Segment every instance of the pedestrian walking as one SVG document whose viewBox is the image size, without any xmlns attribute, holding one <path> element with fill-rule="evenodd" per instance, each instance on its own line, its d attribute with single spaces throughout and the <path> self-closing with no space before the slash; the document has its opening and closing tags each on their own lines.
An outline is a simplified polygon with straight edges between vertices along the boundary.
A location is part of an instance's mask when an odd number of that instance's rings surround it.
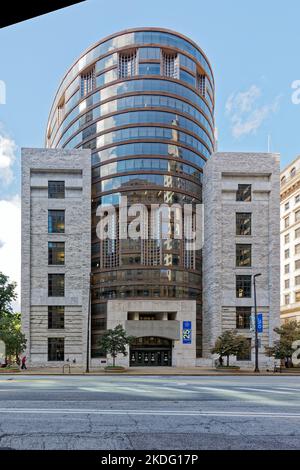
<svg viewBox="0 0 300 470">
<path fill-rule="evenodd" d="M 27 360 L 26 356 L 23 356 L 22 359 L 21 363 L 22 363 L 21 367 L 22 371 L 23 369 L 27 370 L 26 363 L 26 358 Z"/>
</svg>

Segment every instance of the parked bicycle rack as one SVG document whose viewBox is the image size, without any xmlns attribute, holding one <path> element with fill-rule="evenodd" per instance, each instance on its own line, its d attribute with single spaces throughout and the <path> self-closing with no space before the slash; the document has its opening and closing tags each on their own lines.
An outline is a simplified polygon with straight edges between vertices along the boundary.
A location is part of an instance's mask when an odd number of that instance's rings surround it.
<svg viewBox="0 0 300 470">
<path fill-rule="evenodd" d="M 69 372 L 67 373 L 71 374 L 71 369 L 70 364 L 64 364 L 63 369 L 63 374 L 65 374 L 65 367 L 66 369 L 67 367 Z"/>
</svg>

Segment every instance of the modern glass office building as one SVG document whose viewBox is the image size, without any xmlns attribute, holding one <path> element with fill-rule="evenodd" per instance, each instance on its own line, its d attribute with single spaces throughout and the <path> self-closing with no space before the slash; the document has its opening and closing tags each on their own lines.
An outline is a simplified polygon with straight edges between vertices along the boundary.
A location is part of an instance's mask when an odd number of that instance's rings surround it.
<svg viewBox="0 0 300 470">
<path fill-rule="evenodd" d="M 154 204 L 191 204 L 195 206 L 202 199 L 202 168 L 214 150 L 214 80 L 211 67 L 203 51 L 190 39 L 172 31 L 155 28 L 138 28 L 117 33 L 100 41 L 88 49 L 70 68 L 59 85 L 50 113 L 47 127 L 46 144 L 47 148 L 82 149 L 91 149 L 92 181 L 92 266 L 91 355 L 95 358 L 102 356 L 97 342 L 107 327 L 107 302 L 112 299 L 183 300 L 196 301 L 196 352 L 199 358 L 202 353 L 202 295 L 201 250 L 193 252 L 186 249 L 184 240 L 164 238 L 160 240 L 120 239 L 101 241 L 96 234 L 97 217 L 96 210 L 99 204 L 108 203 L 118 205 L 121 196 L 127 196 L 128 205 L 135 203 Z M 143 341 L 146 348 L 156 343 L 156 349 L 167 350 L 169 346 L 168 339 L 146 337 Z M 166 312 L 154 313 L 150 310 L 139 315 L 139 320 L 152 320 L 165 318 Z M 129 312 L 127 320 L 138 318 L 139 312 Z M 174 228 L 174 223 L 171 219 L 167 229 L 171 235 Z M 160 356 L 155 359 L 159 366 Z M 170 313 L 169 320 L 174 319 Z"/>
</svg>

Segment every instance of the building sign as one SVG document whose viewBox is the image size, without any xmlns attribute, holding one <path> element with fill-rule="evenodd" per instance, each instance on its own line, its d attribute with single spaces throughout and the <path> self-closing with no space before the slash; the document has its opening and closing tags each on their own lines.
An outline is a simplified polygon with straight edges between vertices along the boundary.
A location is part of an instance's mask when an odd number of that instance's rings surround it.
<svg viewBox="0 0 300 470">
<path fill-rule="evenodd" d="M 257 316 L 257 332 L 259 333 L 263 333 L 263 315 L 262 313 L 258 313 Z"/>
<path fill-rule="evenodd" d="M 192 322 L 190 321 L 183 321 L 182 338 L 182 343 L 185 344 L 191 344 L 192 342 Z"/>
<path fill-rule="evenodd" d="M 257 332 L 259 333 L 263 333 L 263 315 L 262 313 L 258 313 L 257 316 Z M 250 323 L 250 331 L 255 331 L 255 314 L 253 313 L 251 314 Z"/>
</svg>

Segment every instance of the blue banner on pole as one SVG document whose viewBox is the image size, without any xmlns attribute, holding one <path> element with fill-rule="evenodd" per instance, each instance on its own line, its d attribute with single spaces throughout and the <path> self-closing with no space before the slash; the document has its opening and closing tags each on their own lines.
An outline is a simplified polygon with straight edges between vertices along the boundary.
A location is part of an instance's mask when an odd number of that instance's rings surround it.
<svg viewBox="0 0 300 470">
<path fill-rule="evenodd" d="M 257 316 L 257 332 L 259 333 L 263 333 L 263 315 L 262 313 L 258 313 Z"/>
<path fill-rule="evenodd" d="M 182 338 L 182 343 L 185 344 L 191 344 L 192 340 L 192 322 L 190 321 L 183 321 Z"/>
</svg>

